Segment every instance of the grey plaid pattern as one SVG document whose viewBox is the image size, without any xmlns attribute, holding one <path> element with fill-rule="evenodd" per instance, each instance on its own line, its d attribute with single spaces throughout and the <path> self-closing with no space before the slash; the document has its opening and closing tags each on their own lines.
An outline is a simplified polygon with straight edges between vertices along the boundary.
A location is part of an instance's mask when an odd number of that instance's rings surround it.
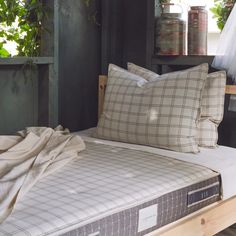
<svg viewBox="0 0 236 236">
<path fill-rule="evenodd" d="M 223 70 L 218 72 L 212 73 L 208 75 L 205 86 L 203 92 L 201 107 L 201 118 L 198 124 L 198 142 L 200 146 L 209 147 L 216 147 L 218 139 L 218 132 L 217 128 L 223 118 L 224 108 L 225 90 L 226 78 L 226 74 Z"/>
<path fill-rule="evenodd" d="M 109 224 L 116 227 L 115 219 L 119 219 L 123 220 L 121 224 L 126 228 L 125 224 L 126 220 L 124 214 L 111 219 L 109 216 L 140 205 L 142 207 L 144 203 L 160 197 L 166 194 L 218 176 L 218 174 L 204 167 L 154 154 L 140 151 L 100 144 L 96 142 L 86 142 L 86 150 L 81 153 L 82 159 L 74 160 L 56 172 L 39 181 L 24 198 L 17 205 L 13 213 L 5 222 L 0 225 L 0 236 L 30 236 L 59 235 L 68 232 L 73 232 L 74 229 L 81 228 L 83 233 L 77 235 L 87 235 L 91 231 L 96 232 L 98 227 L 104 227 Z M 165 207 L 159 212 L 163 213 L 161 226 L 166 221 L 165 217 L 171 212 Z M 170 219 L 175 219 L 176 215 L 181 216 L 183 213 L 177 214 L 175 209 Z M 110 233 L 98 235 L 101 236 L 113 236 Z M 167 199 L 172 199 L 173 194 L 169 197 L 164 197 Z M 170 206 L 171 207 L 175 205 L 174 201 Z M 160 208 L 162 203 L 161 197 L 160 199 Z M 114 219 L 114 224 L 109 221 Z M 176 199 L 180 198 L 178 193 Z M 126 223 L 131 225 L 132 221 Z M 180 208 L 182 204 L 178 202 Z M 119 229 L 122 233 L 124 229 Z M 169 200 L 165 204 L 169 204 Z"/>
<path fill-rule="evenodd" d="M 217 128 L 223 118 L 224 106 L 225 90 L 226 78 L 226 74 L 223 70 L 218 72 L 215 72 L 208 75 L 205 86 L 204 87 L 202 100 L 201 105 L 201 117 L 198 124 L 198 128 L 197 139 L 199 146 L 208 147 L 216 147 L 218 139 L 218 132 Z M 141 76 L 145 79 L 149 81 L 156 80 L 154 79 L 159 79 L 159 75 L 151 71 L 139 66 L 132 63 L 128 63 L 127 66 L 129 71 L 137 75 Z"/>
<path fill-rule="evenodd" d="M 186 201 L 188 192 L 203 188 L 218 182 L 220 177 L 214 177 L 207 180 L 170 193 L 164 195 L 156 199 L 147 202 L 135 207 L 130 208 L 112 215 L 106 217 L 102 219 L 84 226 L 62 235 L 60 236 L 87 236 L 94 233 L 98 232 L 98 236 L 142 236 L 147 234 L 165 225 L 173 222 L 202 208 L 220 200 L 220 192 L 213 196 L 191 207 L 187 207 Z M 138 233 L 138 224 L 139 210 L 155 204 L 158 206 L 157 210 L 158 214 L 156 226 L 148 229 Z"/>
<path fill-rule="evenodd" d="M 216 122 L 211 121 L 211 119 L 206 117 L 207 118 L 201 118 L 198 123 L 198 130 L 197 139 L 199 146 L 213 148 L 217 146 L 218 136 L 218 124 L 214 123 Z"/>
<path fill-rule="evenodd" d="M 151 81 L 152 80 L 158 79 L 158 77 L 161 76 L 145 68 L 139 66 L 135 64 L 128 62 L 127 65 L 128 71 L 135 74 L 140 76 L 147 80 L 147 81 Z"/>
<path fill-rule="evenodd" d="M 200 113 L 200 104 L 202 95 L 202 91 L 207 75 L 208 67 L 207 63 L 188 70 L 166 74 L 159 76 L 158 80 L 150 81 L 145 80 L 114 65 L 109 65 L 108 82 L 105 95 L 104 109 L 98 124 L 95 136 L 104 139 L 158 147 L 183 152 L 200 152 L 195 139 L 197 128 L 196 124 Z"/>
</svg>

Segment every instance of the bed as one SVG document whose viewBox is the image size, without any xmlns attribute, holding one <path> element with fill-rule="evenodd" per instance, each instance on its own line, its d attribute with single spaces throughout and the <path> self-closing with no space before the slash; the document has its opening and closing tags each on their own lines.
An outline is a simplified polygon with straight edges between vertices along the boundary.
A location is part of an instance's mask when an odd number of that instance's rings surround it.
<svg viewBox="0 0 236 236">
<path fill-rule="evenodd" d="M 220 200 L 213 204 L 189 215 L 178 220 L 174 222 L 152 232 L 147 235 L 151 236 L 161 236 L 186 235 L 194 236 L 205 235 L 214 235 L 219 232 L 228 227 L 236 222 L 236 197 L 232 197 L 226 201 Z M 98 111 L 99 117 L 102 112 L 104 101 L 105 91 L 107 83 L 107 76 L 101 75 L 99 78 L 99 89 L 98 87 L 99 103 Z M 225 85 L 225 95 L 236 95 L 236 85 Z"/>
<path fill-rule="evenodd" d="M 215 171 L 195 163 L 191 163 L 172 157 L 171 151 L 148 147 L 144 149 L 132 144 L 122 144 L 118 142 L 106 141 L 91 137 L 92 129 L 78 133 L 85 141 L 87 149 L 81 153 L 82 159 L 72 161 L 60 170 L 40 181 L 18 204 L 14 212 L 5 222 L 0 225 L 0 236 L 34 236 L 51 235 L 106 236 L 146 235 L 153 236 L 186 235 L 190 236 L 213 235 L 236 222 L 236 197 L 232 197 L 226 200 L 222 200 L 222 175 Z M 215 150 L 211 150 L 212 157 L 219 156 L 226 152 L 231 156 L 229 161 L 233 160 L 236 154 L 236 149 L 221 147 Z M 99 85 L 99 113 L 103 108 L 104 91 L 106 84 L 106 77 L 101 75 Z M 228 86 L 225 93 L 235 93 L 235 86 Z M 203 158 L 208 154 L 210 150 L 200 150 Z"/>
<path fill-rule="evenodd" d="M 124 147 L 120 147 L 115 144 L 109 145 L 100 140 L 89 137 L 85 134 L 80 134 L 86 142 L 86 150 L 82 154 L 82 159 L 70 162 L 64 168 L 42 180 L 33 188 L 17 206 L 14 212 L 0 227 L 0 235 L 116 235 L 136 235 L 139 230 L 139 235 L 144 235 L 157 227 L 161 227 L 220 199 L 221 180 L 219 174 L 197 165 L 164 157 L 157 158 L 156 154 Z M 138 214 L 143 214 L 144 220 L 138 219 Z M 157 217 L 160 225 L 153 224 Z M 159 215 L 154 214 L 158 207 Z M 201 193 L 206 197 L 200 197 Z"/>
<path fill-rule="evenodd" d="M 55 173 L 42 180 L 18 203 L 14 212 L 0 227 L 0 236 L 13 235 L 18 236 L 29 235 L 33 236 L 46 235 L 77 235 L 82 236 L 101 235 L 163 235 L 159 233 L 164 231 L 164 235 L 180 235 L 180 232 L 192 232 L 186 235 L 201 235 L 200 232 L 205 235 L 211 235 L 234 222 L 235 200 L 231 199 L 221 203 L 221 179 L 219 174 L 205 167 L 165 157 L 165 151 L 159 159 L 155 153 L 138 150 L 133 146 L 127 147 L 121 146 L 115 142 L 107 143 L 102 140 L 91 138 L 90 130 L 79 134 L 85 141 L 87 149 L 81 154 L 83 158 L 71 162 Z M 120 157 L 125 158 L 125 163 Z M 213 227 L 208 227 L 209 223 Z M 159 228 L 158 232 L 154 231 Z"/>
</svg>

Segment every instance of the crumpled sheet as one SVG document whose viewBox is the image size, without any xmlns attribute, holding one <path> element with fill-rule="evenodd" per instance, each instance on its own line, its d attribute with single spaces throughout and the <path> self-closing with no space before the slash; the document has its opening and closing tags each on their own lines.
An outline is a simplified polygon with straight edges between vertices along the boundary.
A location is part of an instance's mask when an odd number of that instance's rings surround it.
<svg viewBox="0 0 236 236">
<path fill-rule="evenodd" d="M 0 223 L 4 221 L 12 212 L 16 203 L 42 178 L 52 173 L 62 167 L 75 158 L 79 158 L 78 153 L 85 149 L 85 145 L 83 141 L 79 136 L 70 134 L 68 129 L 62 130 L 64 129 L 60 126 L 54 130 L 50 128 L 42 127 L 31 127 L 19 132 L 14 136 L 0 136 Z"/>
</svg>

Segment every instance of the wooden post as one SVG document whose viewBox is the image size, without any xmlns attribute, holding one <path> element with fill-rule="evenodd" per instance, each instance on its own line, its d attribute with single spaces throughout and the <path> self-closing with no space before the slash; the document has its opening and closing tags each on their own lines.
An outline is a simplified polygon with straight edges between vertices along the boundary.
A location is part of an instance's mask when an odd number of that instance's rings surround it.
<svg viewBox="0 0 236 236">
<path fill-rule="evenodd" d="M 98 95 L 99 96 L 98 99 L 98 119 L 102 113 L 103 109 L 104 98 L 105 96 L 105 92 L 107 81 L 107 76 L 101 75 L 99 77 Z"/>
<path fill-rule="evenodd" d="M 46 13 L 42 22 L 41 39 L 40 56 L 48 56 L 46 57 L 53 56 L 54 54 L 54 0 L 42 0 L 42 4 L 46 12 Z"/>
</svg>

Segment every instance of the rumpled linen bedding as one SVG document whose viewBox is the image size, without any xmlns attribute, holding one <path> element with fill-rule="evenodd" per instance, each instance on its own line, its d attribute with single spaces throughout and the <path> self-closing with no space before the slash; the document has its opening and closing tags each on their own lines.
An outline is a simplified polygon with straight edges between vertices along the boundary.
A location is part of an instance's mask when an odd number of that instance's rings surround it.
<svg viewBox="0 0 236 236">
<path fill-rule="evenodd" d="M 4 221 L 11 213 L 15 205 L 23 195 L 35 185 L 37 181 L 53 172 L 75 158 L 79 158 L 79 152 L 85 149 L 85 145 L 83 141 L 79 136 L 70 134 L 68 130 L 63 130 L 61 126 L 54 130 L 50 128 L 42 127 L 32 127 L 20 132 L 15 136 L 0 136 L 0 223 Z"/>
</svg>

